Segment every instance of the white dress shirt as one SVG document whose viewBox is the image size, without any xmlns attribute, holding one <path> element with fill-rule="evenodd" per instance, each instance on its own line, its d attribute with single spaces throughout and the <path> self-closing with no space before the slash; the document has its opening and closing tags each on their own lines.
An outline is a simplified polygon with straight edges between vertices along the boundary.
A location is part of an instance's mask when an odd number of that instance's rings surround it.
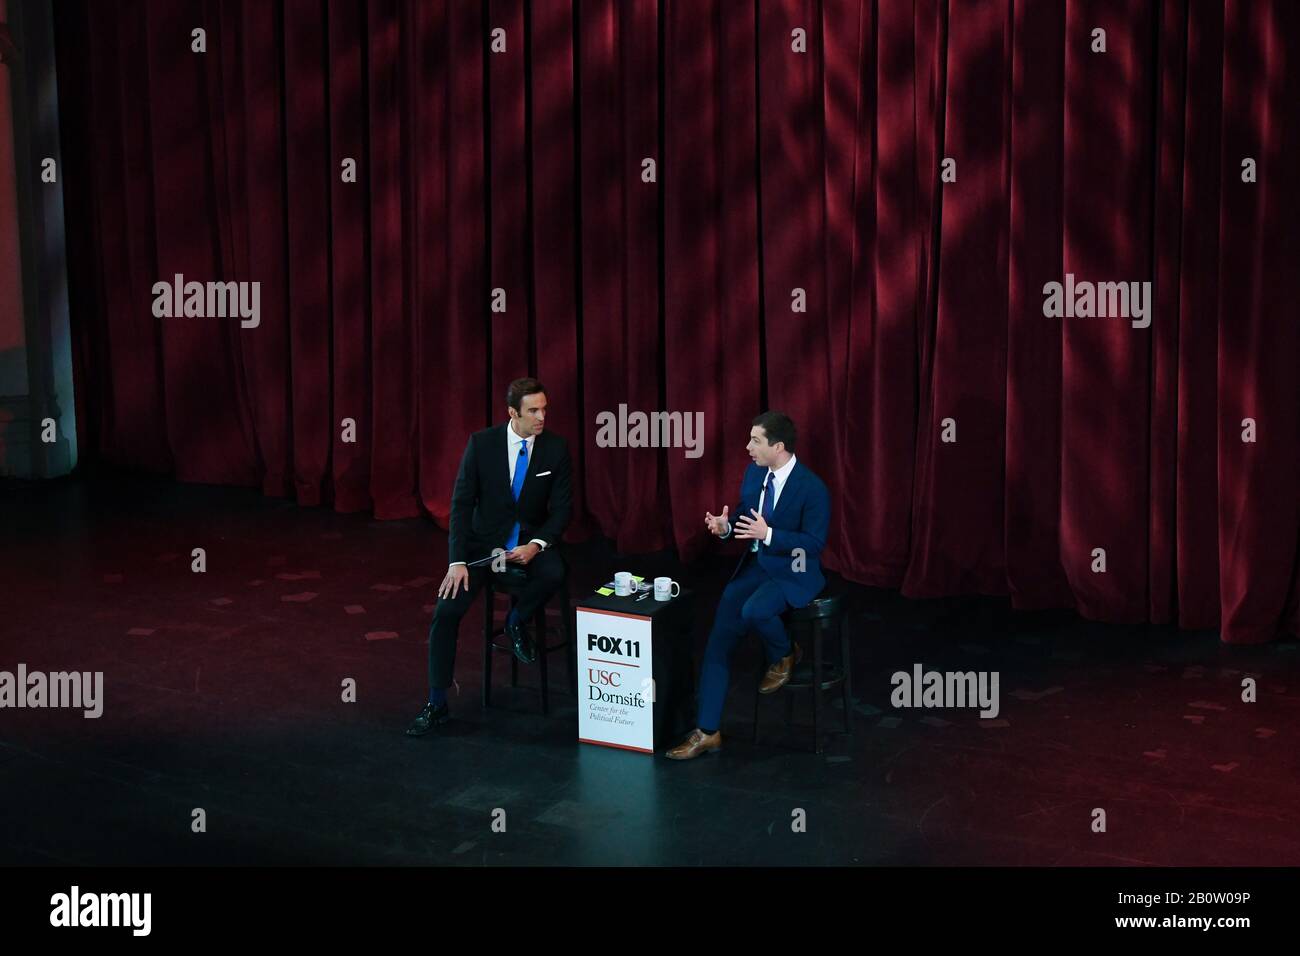
<svg viewBox="0 0 1300 956">
<path fill-rule="evenodd" d="M 770 469 L 771 478 L 767 479 L 768 487 L 772 488 L 773 498 L 772 507 L 774 511 L 778 503 L 782 491 L 797 460 L 796 456 L 792 455 L 785 465 L 777 469 Z M 760 492 L 758 512 L 761 517 L 763 512 L 764 500 L 767 493 L 766 488 Z M 763 543 L 770 546 L 772 538 L 773 528 L 769 526 Z M 732 525 L 728 520 L 726 532 L 720 537 L 727 538 L 732 534 Z M 757 550 L 760 542 L 754 541 L 751 550 Z"/>
</svg>

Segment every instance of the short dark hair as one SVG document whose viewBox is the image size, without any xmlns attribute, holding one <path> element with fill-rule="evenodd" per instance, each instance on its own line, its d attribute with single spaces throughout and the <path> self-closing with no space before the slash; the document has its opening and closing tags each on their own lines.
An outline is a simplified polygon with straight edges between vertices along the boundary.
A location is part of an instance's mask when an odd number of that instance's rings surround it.
<svg viewBox="0 0 1300 956">
<path fill-rule="evenodd" d="M 756 416 L 750 424 L 762 427 L 767 440 L 770 445 L 781 442 L 787 452 L 794 453 L 796 442 L 796 428 L 792 419 L 787 415 L 779 411 L 767 411 Z"/>
<path fill-rule="evenodd" d="M 521 404 L 524 397 L 531 394 L 545 393 L 546 389 L 540 381 L 531 377 L 523 377 L 510 382 L 507 393 L 507 404 L 516 411 L 521 411 Z"/>
</svg>

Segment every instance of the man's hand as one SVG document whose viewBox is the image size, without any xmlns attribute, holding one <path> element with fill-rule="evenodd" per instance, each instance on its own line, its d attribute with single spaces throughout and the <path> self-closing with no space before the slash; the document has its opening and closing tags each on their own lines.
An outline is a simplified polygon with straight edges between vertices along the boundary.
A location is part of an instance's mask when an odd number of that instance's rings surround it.
<svg viewBox="0 0 1300 956">
<path fill-rule="evenodd" d="M 467 593 L 469 589 L 469 570 L 465 564 L 457 564 L 449 567 L 447 572 L 439 588 L 438 593 L 438 598 L 455 597 L 459 588 L 463 588 Z"/>
<path fill-rule="evenodd" d="M 514 562 L 526 565 L 535 558 L 541 550 L 540 546 L 531 542 L 526 544 L 520 545 L 509 551 L 505 554 L 507 562 Z"/>
<path fill-rule="evenodd" d="M 737 521 L 737 538 L 743 540 L 756 540 L 765 543 L 769 528 L 763 517 L 756 510 L 751 509 L 752 518 L 748 516 L 740 516 Z"/>
<path fill-rule="evenodd" d="M 712 515 L 710 512 L 706 511 L 706 525 L 713 534 L 717 536 L 723 536 L 728 531 L 728 514 L 729 506 L 724 505 L 722 513 L 717 516 Z"/>
</svg>

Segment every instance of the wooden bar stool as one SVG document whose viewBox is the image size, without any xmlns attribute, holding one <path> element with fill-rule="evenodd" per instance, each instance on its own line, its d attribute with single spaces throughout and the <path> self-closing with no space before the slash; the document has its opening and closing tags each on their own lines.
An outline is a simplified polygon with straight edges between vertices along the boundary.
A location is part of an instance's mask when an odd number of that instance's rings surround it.
<svg viewBox="0 0 1300 956">
<path fill-rule="evenodd" d="M 576 647 L 573 637 L 573 623 L 566 581 L 534 613 L 533 628 L 537 650 L 542 708 L 543 715 L 549 715 L 549 692 L 547 658 L 553 652 L 566 651 L 571 694 L 577 694 L 576 663 Z M 509 595 L 512 610 L 527 584 L 526 574 L 520 569 L 512 568 L 505 572 L 489 572 L 484 591 L 484 610 L 482 688 L 483 708 L 491 706 L 493 652 L 503 652 L 510 656 L 511 688 L 518 687 L 518 662 L 509 643 L 496 640 L 505 636 L 505 618 L 499 628 L 495 623 L 495 607 L 497 594 Z M 547 609 L 554 602 L 561 619 L 558 627 L 547 627 Z"/>
<path fill-rule="evenodd" d="M 803 658 L 795 667 L 788 683 L 776 693 L 786 695 L 786 726 L 791 725 L 793 714 L 793 691 L 808 690 L 812 692 L 814 753 L 822 754 L 823 692 L 839 686 L 843 711 L 844 733 L 851 736 L 851 660 L 847 629 L 844 625 L 843 596 L 822 594 L 805 607 L 788 609 L 783 615 L 791 640 L 800 644 L 804 652 Z M 839 645 L 838 661 L 825 660 L 823 644 L 825 636 L 838 631 Z M 755 690 L 753 740 L 757 744 L 759 735 L 759 705 L 763 696 Z M 812 650 L 811 661 L 807 652 L 810 643 Z"/>
</svg>

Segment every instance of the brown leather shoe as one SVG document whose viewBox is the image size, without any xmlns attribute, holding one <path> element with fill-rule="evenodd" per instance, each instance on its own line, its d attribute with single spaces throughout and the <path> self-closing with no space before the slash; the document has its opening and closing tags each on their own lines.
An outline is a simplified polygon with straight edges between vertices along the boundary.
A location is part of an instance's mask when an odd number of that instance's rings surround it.
<svg viewBox="0 0 1300 956">
<path fill-rule="evenodd" d="M 801 659 L 801 647 L 794 642 L 792 654 L 788 655 L 775 664 L 770 666 L 759 685 L 758 692 L 762 694 L 771 694 L 783 687 L 790 679 L 794 667 Z"/>
<path fill-rule="evenodd" d="M 708 752 L 714 752 L 721 749 L 721 736 L 720 731 L 707 735 L 697 728 L 691 732 L 685 741 L 674 748 L 666 752 L 668 759 L 680 760 L 692 759 Z"/>
</svg>

